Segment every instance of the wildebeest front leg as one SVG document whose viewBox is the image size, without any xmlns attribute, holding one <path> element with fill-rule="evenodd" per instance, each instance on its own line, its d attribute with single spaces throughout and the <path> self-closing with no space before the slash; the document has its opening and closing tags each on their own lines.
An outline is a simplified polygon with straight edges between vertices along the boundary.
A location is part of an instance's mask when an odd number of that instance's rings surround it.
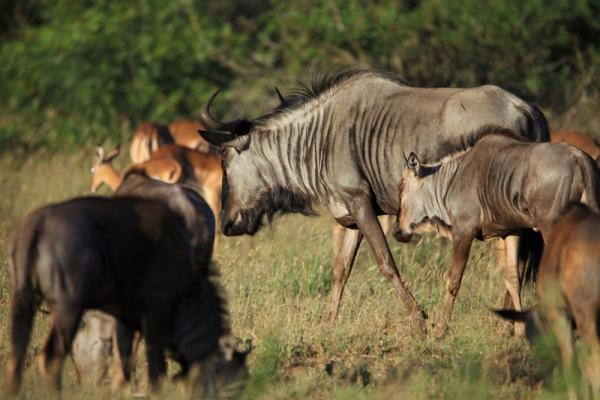
<svg viewBox="0 0 600 400">
<path fill-rule="evenodd" d="M 344 228 L 343 233 L 342 245 L 337 256 L 332 269 L 333 281 L 332 297 L 331 310 L 328 322 L 332 323 L 336 320 L 345 285 L 349 277 L 361 242 L 363 237 L 359 230 L 348 229 Z"/>
<path fill-rule="evenodd" d="M 472 241 L 472 236 L 454 236 L 453 247 L 452 264 L 448 272 L 446 283 L 446 293 L 444 302 L 439 319 L 435 327 L 434 334 L 435 338 L 441 338 L 446 334 L 456 297 L 460 287 L 462 279 L 469 255 Z"/>
<path fill-rule="evenodd" d="M 418 327 L 421 333 L 426 333 L 425 320 L 427 317 L 411 293 L 402 279 L 397 268 L 383 232 L 372 206 L 368 200 L 365 201 L 355 200 L 349 205 L 349 209 L 359 229 L 369 243 L 376 260 L 379 270 L 387 279 L 391 281 L 406 308 L 413 318 L 418 321 Z"/>
</svg>

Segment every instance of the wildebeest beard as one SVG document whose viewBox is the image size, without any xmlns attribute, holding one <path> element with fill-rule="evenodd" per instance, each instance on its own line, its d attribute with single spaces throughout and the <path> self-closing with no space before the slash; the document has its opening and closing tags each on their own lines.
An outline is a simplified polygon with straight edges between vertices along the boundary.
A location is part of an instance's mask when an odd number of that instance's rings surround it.
<svg viewBox="0 0 600 400">
<path fill-rule="evenodd" d="M 277 187 L 262 193 L 259 198 L 255 207 L 241 210 L 240 215 L 241 223 L 231 226 L 223 231 L 228 235 L 238 235 L 243 234 L 254 235 L 267 221 L 270 225 L 277 214 L 298 213 L 307 216 L 314 216 L 319 215 L 313 210 L 311 199 L 307 196 L 289 190 L 278 185 Z"/>
</svg>

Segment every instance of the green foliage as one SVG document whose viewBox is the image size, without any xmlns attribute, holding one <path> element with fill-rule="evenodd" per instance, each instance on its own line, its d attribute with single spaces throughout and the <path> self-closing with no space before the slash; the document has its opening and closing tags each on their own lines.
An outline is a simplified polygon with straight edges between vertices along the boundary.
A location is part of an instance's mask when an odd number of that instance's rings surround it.
<svg viewBox="0 0 600 400">
<path fill-rule="evenodd" d="M 202 0 L 138 0 L 129 2 L 24 0 L 3 2 L 0 38 L 0 146 L 40 140 L 61 143 L 81 143 L 91 138 L 126 138 L 141 120 L 167 121 L 194 113 L 216 87 L 226 88 L 218 107 L 228 116 L 238 115 L 255 116 L 276 104 L 272 86 L 292 86 L 297 79 L 309 79 L 313 70 L 355 64 L 399 72 L 412 84 L 430 86 L 457 86 L 496 83 L 527 99 L 558 110 L 585 93 L 597 91 L 600 86 L 597 69 L 600 64 L 600 2 L 596 0 L 515 1 L 441 0 L 381 0 L 376 2 L 361 0 L 320 0 L 217 2 Z"/>
</svg>

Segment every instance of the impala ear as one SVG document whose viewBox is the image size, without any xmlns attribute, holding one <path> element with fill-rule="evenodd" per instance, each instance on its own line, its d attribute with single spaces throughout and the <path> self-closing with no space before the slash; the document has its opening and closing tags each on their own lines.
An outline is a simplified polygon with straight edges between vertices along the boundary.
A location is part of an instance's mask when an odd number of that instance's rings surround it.
<svg viewBox="0 0 600 400">
<path fill-rule="evenodd" d="M 112 162 L 120 153 L 120 149 L 121 145 L 120 142 L 110 153 L 103 158 L 103 162 L 108 163 Z"/>
<path fill-rule="evenodd" d="M 98 165 L 102 163 L 104 159 L 104 150 L 102 146 L 96 146 L 94 152 L 94 165 Z"/>
<path fill-rule="evenodd" d="M 415 153 L 411 152 L 406 162 L 407 167 L 414 175 L 418 177 L 421 167 L 421 165 Z"/>
</svg>

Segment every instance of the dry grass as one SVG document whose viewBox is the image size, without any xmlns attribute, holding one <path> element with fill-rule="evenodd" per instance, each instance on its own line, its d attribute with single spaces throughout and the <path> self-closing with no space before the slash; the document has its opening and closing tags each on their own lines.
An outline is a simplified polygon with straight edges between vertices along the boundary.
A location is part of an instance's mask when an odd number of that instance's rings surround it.
<svg viewBox="0 0 600 400">
<path fill-rule="evenodd" d="M 563 387 L 550 378 L 543 384 L 541 369 L 522 340 L 509 337 L 505 324 L 495 318 L 488 309 L 500 306 L 503 294 L 502 271 L 495 266 L 495 254 L 491 243 L 475 244 L 456 306 L 448 337 L 440 341 L 416 338 L 408 328 L 407 316 L 391 286 L 378 272 L 367 246 L 363 245 L 345 294 L 338 323 L 332 327 L 323 322 L 329 308 L 331 278 L 331 221 L 329 217 L 285 216 L 254 237 L 224 238 L 217 260 L 222 273 L 221 281 L 228 300 L 234 335 L 254 340 L 255 349 L 250 358 L 251 377 L 243 396 L 247 398 L 404 398 L 413 399 L 444 398 L 564 398 Z M 5 365 L 8 349 L 8 336 L 6 250 L 10 234 L 15 224 L 25 213 L 42 204 L 88 193 L 91 148 L 78 153 L 53 155 L 42 152 L 25 155 L 4 154 L 0 160 L 0 265 L 0 370 Z M 417 244 L 403 245 L 393 243 L 392 248 L 402 272 L 416 297 L 433 317 L 442 297 L 444 276 L 449 262 L 450 247 L 439 239 L 427 238 Z M 23 398 L 39 398 L 45 395 L 34 361 L 48 326 L 47 316 L 38 315 L 22 394 Z M 70 360 L 64 371 L 64 398 L 111 398 L 108 386 L 81 388 L 76 383 Z M 171 397 L 182 397 L 177 387 L 169 386 L 166 393 Z M 531 303 L 532 292 L 526 292 L 526 301 Z"/>
</svg>

